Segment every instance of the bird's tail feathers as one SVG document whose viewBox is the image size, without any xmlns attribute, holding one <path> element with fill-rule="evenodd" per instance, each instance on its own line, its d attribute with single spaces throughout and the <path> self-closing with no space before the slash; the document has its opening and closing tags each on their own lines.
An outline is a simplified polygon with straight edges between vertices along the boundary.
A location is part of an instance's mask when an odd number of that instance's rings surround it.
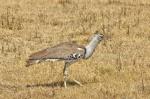
<svg viewBox="0 0 150 99">
<path fill-rule="evenodd" d="M 24 66 L 28 67 L 34 64 L 39 63 L 40 63 L 40 60 L 30 60 L 30 59 L 26 61 L 26 65 Z"/>
</svg>

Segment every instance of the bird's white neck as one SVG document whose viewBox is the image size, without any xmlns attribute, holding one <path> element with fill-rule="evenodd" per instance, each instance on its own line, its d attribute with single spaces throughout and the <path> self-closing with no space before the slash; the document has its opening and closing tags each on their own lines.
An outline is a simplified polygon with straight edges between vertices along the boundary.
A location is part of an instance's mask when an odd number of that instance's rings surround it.
<svg viewBox="0 0 150 99">
<path fill-rule="evenodd" d="M 92 39 L 89 44 L 85 47 L 86 49 L 85 57 L 86 59 L 92 56 L 92 55 L 95 50 L 95 49 L 99 43 L 100 41 L 97 39 Z"/>
</svg>

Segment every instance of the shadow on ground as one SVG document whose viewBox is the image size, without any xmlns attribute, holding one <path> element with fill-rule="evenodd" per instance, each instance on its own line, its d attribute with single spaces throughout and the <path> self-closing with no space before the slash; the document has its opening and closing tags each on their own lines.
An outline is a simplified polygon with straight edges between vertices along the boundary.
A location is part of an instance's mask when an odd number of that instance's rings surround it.
<svg viewBox="0 0 150 99">
<path fill-rule="evenodd" d="M 28 85 L 30 84 L 26 85 L 27 88 L 34 87 L 53 87 L 51 88 L 58 87 L 63 87 L 63 81 L 57 81 L 59 82 L 46 83 L 42 84 L 38 84 Z M 75 82 L 71 81 L 67 81 L 67 86 L 73 86 L 77 85 Z"/>
</svg>

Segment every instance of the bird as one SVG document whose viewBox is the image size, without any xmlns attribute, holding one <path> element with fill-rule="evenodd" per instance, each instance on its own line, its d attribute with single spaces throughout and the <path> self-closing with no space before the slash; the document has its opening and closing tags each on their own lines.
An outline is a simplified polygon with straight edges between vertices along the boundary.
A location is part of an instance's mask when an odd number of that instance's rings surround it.
<svg viewBox="0 0 150 99">
<path fill-rule="evenodd" d="M 72 42 L 63 42 L 54 46 L 43 49 L 30 55 L 28 59 L 26 61 L 26 67 L 28 67 L 34 64 L 36 64 L 46 61 L 64 61 L 63 76 L 64 80 L 63 78 L 63 84 L 66 89 L 67 87 L 67 83 L 69 74 L 68 73 L 68 69 L 70 66 L 72 64 L 82 59 L 89 59 L 93 54 L 96 48 L 100 42 L 101 41 L 103 40 L 104 35 L 102 34 L 98 31 L 97 31 L 90 37 L 89 42 L 86 46 L 77 44 L 78 43 Z M 81 86 L 83 86 L 80 82 L 74 79 L 72 80 L 77 84 Z"/>
</svg>

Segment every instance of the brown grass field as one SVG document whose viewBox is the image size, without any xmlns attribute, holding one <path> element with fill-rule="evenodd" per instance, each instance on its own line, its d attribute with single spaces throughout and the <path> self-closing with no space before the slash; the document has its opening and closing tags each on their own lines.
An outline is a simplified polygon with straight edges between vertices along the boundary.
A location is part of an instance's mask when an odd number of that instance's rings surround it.
<svg viewBox="0 0 150 99">
<path fill-rule="evenodd" d="M 150 0 L 0 0 L 0 99 L 150 99 Z M 70 82 L 67 89 L 62 86 L 63 76 L 62 69 L 63 71 L 63 62 L 45 62 L 28 67 L 25 67 L 25 62 L 30 54 L 44 48 L 68 41 L 74 41 L 80 44 L 86 44 L 89 37 L 97 30 L 105 35 L 105 39 L 99 45 L 91 58 L 87 60 L 82 60 L 72 65 L 69 70 L 70 76 L 78 80 L 85 85 L 82 87 Z"/>
</svg>

